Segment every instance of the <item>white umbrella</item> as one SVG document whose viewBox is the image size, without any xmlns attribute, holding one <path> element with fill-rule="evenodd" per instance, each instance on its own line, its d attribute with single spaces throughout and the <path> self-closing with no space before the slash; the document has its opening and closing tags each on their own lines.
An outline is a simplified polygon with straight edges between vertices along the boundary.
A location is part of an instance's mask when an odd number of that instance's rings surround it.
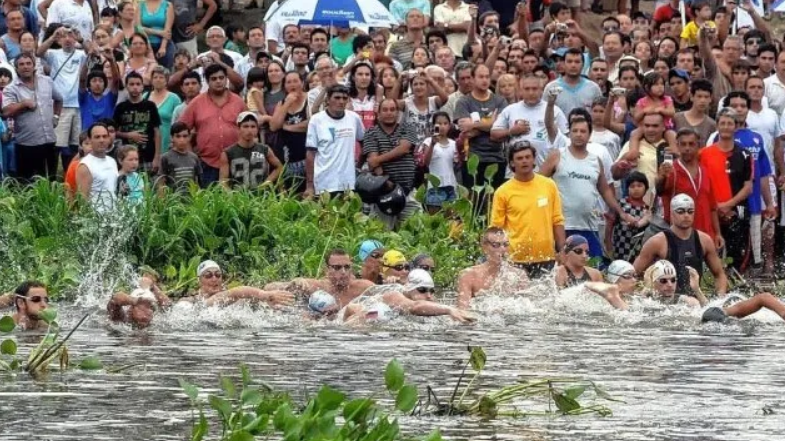
<svg viewBox="0 0 785 441">
<path fill-rule="evenodd" d="M 288 0 L 280 3 L 277 8 L 271 8 L 265 16 L 265 22 L 274 21 L 284 24 L 309 24 L 338 25 L 346 22 L 353 27 L 360 25 L 372 27 L 390 27 L 397 24 L 387 8 L 377 0 Z"/>
</svg>

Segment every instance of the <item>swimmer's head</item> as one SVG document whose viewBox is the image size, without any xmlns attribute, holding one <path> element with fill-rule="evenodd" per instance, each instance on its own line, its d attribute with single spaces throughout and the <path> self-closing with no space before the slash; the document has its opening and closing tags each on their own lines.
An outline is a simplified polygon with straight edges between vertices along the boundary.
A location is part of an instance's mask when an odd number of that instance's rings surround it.
<svg viewBox="0 0 785 441">
<path fill-rule="evenodd" d="M 678 194 L 671 199 L 670 207 L 671 213 L 671 223 L 677 227 L 682 228 L 690 228 L 693 224 L 694 220 L 695 206 L 694 200 L 689 196 L 685 194 Z"/>
<path fill-rule="evenodd" d="M 366 321 L 371 322 L 385 322 L 390 321 L 394 317 L 394 313 L 392 309 L 387 305 L 383 303 L 379 303 L 366 311 L 365 316 Z"/>
<path fill-rule="evenodd" d="M 632 264 L 627 261 L 621 260 L 615 260 L 608 266 L 606 277 L 607 281 L 618 286 L 621 293 L 626 294 L 634 291 L 637 280 L 635 270 Z"/>
<path fill-rule="evenodd" d="M 328 293 L 322 290 L 314 291 L 309 298 L 308 306 L 310 311 L 318 314 L 322 314 L 330 311 L 336 307 L 337 303 L 335 297 Z"/>
<path fill-rule="evenodd" d="M 135 305 L 130 307 L 128 313 L 132 326 L 141 329 L 147 328 L 152 321 L 155 310 L 155 304 L 146 299 L 139 302 Z"/>
<path fill-rule="evenodd" d="M 572 235 L 566 238 L 564 248 L 564 253 L 565 259 L 569 259 L 574 264 L 584 265 L 588 262 L 590 255 L 589 243 L 585 237 L 575 234 L 577 235 Z"/>
<path fill-rule="evenodd" d="M 414 269 L 409 274 L 407 283 L 404 287 L 404 295 L 415 301 L 422 300 L 432 300 L 435 289 L 435 284 L 430 274 L 426 271 L 422 269 Z"/>
<path fill-rule="evenodd" d="M 223 288 L 223 273 L 219 265 L 214 260 L 206 260 L 199 264 L 197 268 L 197 276 L 199 280 L 200 290 L 207 294 L 213 294 L 222 290 Z"/>
<path fill-rule="evenodd" d="M 375 260 L 379 260 L 383 254 L 383 245 L 379 241 L 375 240 L 364 240 L 361 245 L 358 253 L 358 257 L 361 263 L 365 263 L 365 262 L 369 257 L 373 257 Z"/>
<path fill-rule="evenodd" d="M 651 289 L 658 295 L 664 297 L 673 297 L 676 293 L 677 274 L 675 268 L 672 263 L 666 260 L 659 260 L 646 270 L 644 277 L 644 282 L 647 288 Z"/>
</svg>

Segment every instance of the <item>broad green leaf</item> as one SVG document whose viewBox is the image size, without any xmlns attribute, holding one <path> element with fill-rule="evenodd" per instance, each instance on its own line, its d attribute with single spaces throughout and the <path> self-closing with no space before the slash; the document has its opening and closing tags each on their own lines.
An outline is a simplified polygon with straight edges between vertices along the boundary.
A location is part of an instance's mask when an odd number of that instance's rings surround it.
<svg viewBox="0 0 785 441">
<path fill-rule="evenodd" d="M 557 408 L 563 413 L 568 413 L 581 408 L 580 404 L 574 399 L 566 396 L 563 394 L 555 391 L 552 393 L 552 397 Z"/>
<path fill-rule="evenodd" d="M 246 389 L 242 391 L 240 399 L 243 404 L 247 405 L 256 406 L 262 402 L 264 398 L 262 394 L 259 390 L 251 389 Z"/>
<path fill-rule="evenodd" d="M 16 325 L 12 317 L 7 315 L 8 316 L 3 316 L 0 320 L 0 332 L 7 333 L 9 333 L 13 331 Z"/>
<path fill-rule="evenodd" d="M 0 344 L 0 354 L 15 356 L 17 351 L 17 346 L 16 342 L 12 339 L 5 339 Z"/>
<path fill-rule="evenodd" d="M 275 413 L 273 420 L 274 427 L 278 431 L 284 431 L 292 418 L 295 418 L 289 405 L 290 404 L 284 404 L 279 407 Z"/>
<path fill-rule="evenodd" d="M 353 421 L 357 423 L 363 422 L 374 405 L 374 401 L 367 398 L 357 399 L 350 401 L 344 406 L 343 413 L 344 419 L 348 421 Z"/>
<path fill-rule="evenodd" d="M 316 398 L 317 409 L 323 413 L 327 411 L 338 409 L 346 397 L 344 393 L 331 388 L 328 386 L 323 386 L 319 391 Z"/>
<path fill-rule="evenodd" d="M 247 365 L 241 363 L 240 367 L 242 383 L 243 387 L 247 387 L 251 382 L 251 378 L 249 369 Z"/>
<path fill-rule="evenodd" d="M 183 391 L 188 397 L 190 399 L 191 403 L 195 403 L 198 397 L 198 387 L 182 379 L 179 379 L 179 384 Z"/>
<path fill-rule="evenodd" d="M 479 404 L 479 411 L 481 416 L 485 419 L 492 419 L 496 417 L 498 413 L 498 408 L 497 403 L 486 395 L 481 398 Z"/>
<path fill-rule="evenodd" d="M 418 399 L 418 394 L 416 386 L 412 385 L 404 385 L 398 392 L 396 398 L 396 403 L 395 408 L 403 412 L 408 412 L 412 411 L 417 403 Z"/>
<path fill-rule="evenodd" d="M 38 313 L 40 319 L 46 323 L 51 325 L 56 320 L 57 316 L 57 310 L 54 308 L 48 308 Z"/>
<path fill-rule="evenodd" d="M 254 436 L 250 433 L 244 430 L 242 430 L 232 434 L 228 439 L 228 441 L 254 441 Z"/>
<path fill-rule="evenodd" d="M 570 398 L 576 400 L 584 393 L 586 389 L 586 385 L 576 385 L 568 388 L 563 392 L 565 396 Z"/>
<path fill-rule="evenodd" d="M 491 164 L 485 169 L 484 174 L 485 180 L 488 182 L 492 182 L 492 179 L 498 170 L 498 166 L 499 167 L 497 163 L 492 163 L 494 164 Z"/>
<path fill-rule="evenodd" d="M 228 421 L 231 414 L 232 413 L 231 404 L 227 401 L 217 396 L 213 395 L 208 395 L 208 402 L 215 411 L 219 413 L 224 421 Z"/>
<path fill-rule="evenodd" d="M 427 178 L 428 182 L 430 183 L 432 187 L 437 188 L 441 186 L 441 181 L 438 176 L 433 175 L 428 173 Z"/>
<path fill-rule="evenodd" d="M 89 356 L 80 361 L 79 368 L 83 370 L 99 370 L 103 368 L 103 364 L 99 358 L 94 356 Z"/>
<path fill-rule="evenodd" d="M 480 160 L 479 161 L 479 157 L 475 154 L 470 154 L 470 156 L 467 162 L 467 170 L 470 176 L 476 177 L 477 172 Z"/>
<path fill-rule="evenodd" d="M 243 430 L 249 431 L 253 434 L 259 433 L 265 429 L 267 425 L 269 419 L 269 415 L 265 414 L 252 419 L 252 420 L 248 423 L 243 426 Z"/>
<path fill-rule="evenodd" d="M 388 364 L 385 371 L 385 383 L 387 390 L 392 393 L 396 392 L 403 386 L 404 382 L 404 371 L 402 366 L 396 359 L 392 359 Z"/>
<path fill-rule="evenodd" d="M 473 369 L 478 372 L 484 369 L 487 359 L 486 355 L 482 347 L 476 346 L 469 346 L 470 356 L 470 363 Z"/>
<path fill-rule="evenodd" d="M 221 384 L 224 391 L 228 399 L 229 398 L 234 398 L 236 395 L 236 390 L 235 386 L 233 382 L 230 378 L 226 377 L 221 377 Z"/>
</svg>

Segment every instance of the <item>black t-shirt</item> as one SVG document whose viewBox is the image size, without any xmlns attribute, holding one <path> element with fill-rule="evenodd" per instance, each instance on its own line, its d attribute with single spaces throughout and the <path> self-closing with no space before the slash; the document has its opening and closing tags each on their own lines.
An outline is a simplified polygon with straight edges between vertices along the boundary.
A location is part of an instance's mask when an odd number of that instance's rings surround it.
<svg viewBox="0 0 785 441">
<path fill-rule="evenodd" d="M 747 150 L 737 145 L 735 145 L 733 150 L 726 160 L 726 170 L 730 183 L 731 191 L 734 196 L 738 194 L 742 189 L 747 181 L 753 180 L 753 157 Z M 746 200 L 739 205 L 746 206 Z"/>
<path fill-rule="evenodd" d="M 229 178 L 233 187 L 242 187 L 250 189 L 255 189 L 264 183 L 269 174 L 269 164 L 267 160 L 268 146 L 258 143 L 249 148 L 242 147 L 238 144 L 231 145 L 225 152 L 227 156 L 229 164 Z"/>
<path fill-rule="evenodd" d="M 114 119 L 118 126 L 118 132 L 141 132 L 147 134 L 147 142 L 142 144 L 138 144 L 126 139 L 125 144 L 134 145 L 140 150 L 140 160 L 143 162 L 152 162 L 155 155 L 155 129 L 160 128 L 161 121 L 156 104 L 146 99 L 136 103 L 129 101 L 125 101 L 117 105 L 114 112 Z"/>
</svg>

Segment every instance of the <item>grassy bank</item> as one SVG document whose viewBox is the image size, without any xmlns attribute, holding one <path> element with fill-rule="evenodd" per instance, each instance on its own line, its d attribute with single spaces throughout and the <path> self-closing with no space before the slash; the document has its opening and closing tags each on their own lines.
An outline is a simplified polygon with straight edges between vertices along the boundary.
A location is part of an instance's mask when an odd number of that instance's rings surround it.
<svg viewBox="0 0 785 441">
<path fill-rule="evenodd" d="M 25 279 L 36 278 L 48 284 L 54 297 L 69 297 L 89 273 L 94 280 L 103 280 L 102 273 L 147 265 L 159 272 L 168 288 L 180 292 L 195 283 L 195 268 L 202 259 L 212 258 L 224 266 L 232 280 L 254 285 L 301 276 L 314 277 L 320 275 L 322 258 L 327 250 L 338 247 L 346 249 L 355 256 L 362 239 L 379 239 L 386 247 L 401 249 L 409 258 L 420 252 L 427 252 L 436 258 L 438 284 L 451 287 L 459 270 L 474 263 L 479 255 L 478 237 L 483 221 L 466 224 L 460 233 L 451 235 L 451 221 L 444 216 L 421 214 L 410 219 L 396 232 L 388 232 L 382 225 L 361 213 L 361 201 L 356 197 L 339 200 L 303 201 L 273 192 L 253 193 L 242 191 L 229 192 L 219 188 L 204 190 L 193 189 L 188 195 L 168 194 L 164 197 L 148 194 L 143 204 L 134 210 L 127 209 L 112 217 L 100 217 L 87 208 L 69 209 L 62 185 L 41 180 L 31 187 L 21 188 L 8 184 L 0 185 L 0 271 L 0 292 L 6 292 Z M 464 199 L 454 209 L 465 219 L 470 218 L 471 205 Z"/>
</svg>

